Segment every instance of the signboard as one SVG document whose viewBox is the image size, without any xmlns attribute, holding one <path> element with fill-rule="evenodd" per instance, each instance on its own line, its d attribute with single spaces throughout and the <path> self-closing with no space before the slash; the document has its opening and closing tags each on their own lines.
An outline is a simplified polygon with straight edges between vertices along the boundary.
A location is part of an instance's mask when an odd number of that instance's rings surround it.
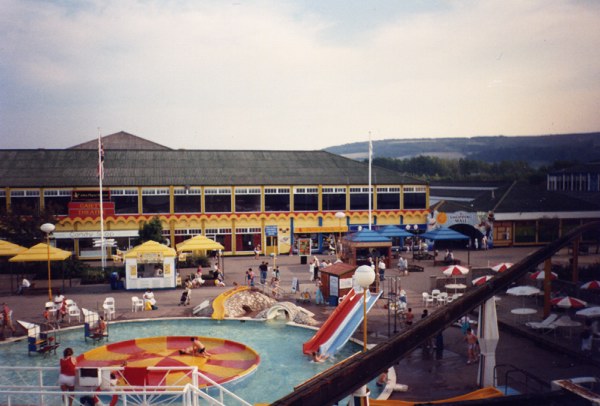
<svg viewBox="0 0 600 406">
<path fill-rule="evenodd" d="M 100 194 L 99 190 L 73 190 L 71 197 L 73 201 L 85 202 L 86 201 L 98 202 L 100 199 Z M 110 200 L 110 190 L 102 190 L 102 197 L 104 201 Z"/>
<path fill-rule="evenodd" d="M 309 238 L 301 238 L 297 240 L 298 242 L 298 255 L 303 256 L 310 256 L 311 254 L 311 239 Z"/>
<path fill-rule="evenodd" d="M 276 237 L 278 234 L 278 230 L 276 225 L 268 225 L 270 226 L 265 226 L 265 235 L 268 237 Z"/>
<path fill-rule="evenodd" d="M 339 297 L 338 283 L 339 279 L 336 275 L 331 275 L 329 279 L 329 287 L 330 289 L 329 296 L 332 296 Z"/>
<path fill-rule="evenodd" d="M 80 218 L 91 217 L 93 218 L 100 217 L 100 202 L 68 202 L 68 209 L 69 217 L 74 218 L 78 217 Z M 115 215 L 115 206 L 114 202 L 103 202 L 103 215 L 106 217 Z"/>
<path fill-rule="evenodd" d="M 344 278 L 339 280 L 339 288 L 342 289 L 347 289 L 352 288 L 353 284 L 353 278 Z"/>
<path fill-rule="evenodd" d="M 136 258 L 138 263 L 162 263 L 163 261 L 163 257 L 162 253 L 155 252 L 157 253 L 138 253 Z"/>
<path fill-rule="evenodd" d="M 318 227 L 320 226 L 314 227 L 297 227 L 294 232 L 298 234 L 303 233 L 301 234 L 324 233 L 337 233 L 342 232 L 344 233 L 348 231 L 348 226 L 345 225 L 341 226 L 324 226 Z"/>
</svg>

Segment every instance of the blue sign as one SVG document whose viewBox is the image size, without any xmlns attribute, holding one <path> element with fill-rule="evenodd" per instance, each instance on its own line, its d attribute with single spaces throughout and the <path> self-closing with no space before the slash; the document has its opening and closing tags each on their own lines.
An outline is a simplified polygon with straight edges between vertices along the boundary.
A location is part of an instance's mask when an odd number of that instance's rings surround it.
<svg viewBox="0 0 600 406">
<path fill-rule="evenodd" d="M 277 226 L 265 226 L 265 235 L 268 237 L 276 237 L 278 234 Z"/>
</svg>

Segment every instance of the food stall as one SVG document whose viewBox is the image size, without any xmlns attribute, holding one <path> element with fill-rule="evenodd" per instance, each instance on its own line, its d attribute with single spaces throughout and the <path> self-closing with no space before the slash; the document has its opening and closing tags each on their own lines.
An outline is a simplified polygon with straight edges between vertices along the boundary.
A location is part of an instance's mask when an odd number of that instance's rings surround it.
<svg viewBox="0 0 600 406">
<path fill-rule="evenodd" d="M 173 249 L 154 241 L 148 241 L 135 247 L 124 254 L 125 268 L 125 289 L 130 290 L 172 288 L 176 287 L 176 274 L 175 265 L 176 251 Z"/>
</svg>

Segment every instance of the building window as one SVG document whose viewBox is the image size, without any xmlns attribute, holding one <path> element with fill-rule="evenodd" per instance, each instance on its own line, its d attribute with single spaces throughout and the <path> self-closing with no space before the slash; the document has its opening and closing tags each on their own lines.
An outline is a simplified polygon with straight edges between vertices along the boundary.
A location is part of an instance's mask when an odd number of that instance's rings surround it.
<svg viewBox="0 0 600 406">
<path fill-rule="evenodd" d="M 70 190 L 44 190 L 44 206 L 46 211 L 55 215 L 68 215 L 68 204 L 70 203 L 72 191 Z"/>
<path fill-rule="evenodd" d="M 18 215 L 29 215 L 38 214 L 40 209 L 40 195 L 39 191 L 35 190 L 12 190 L 10 193 L 10 201 L 12 213 Z"/>
<path fill-rule="evenodd" d="M 536 240 L 536 225 L 535 221 L 521 221 L 519 222 L 515 222 L 515 243 L 534 243 Z"/>
<path fill-rule="evenodd" d="M 290 212 L 290 188 L 284 187 L 286 188 L 265 188 L 265 212 Z"/>
<path fill-rule="evenodd" d="M 551 242 L 559 238 L 559 224 L 560 223 L 558 219 L 541 219 L 538 223 L 538 242 Z"/>
<path fill-rule="evenodd" d="M 260 244 L 261 240 L 261 228 L 236 228 L 236 251 L 253 251 L 254 247 Z"/>
<path fill-rule="evenodd" d="M 185 213 L 201 213 L 201 188 L 191 188 L 174 188 L 174 214 Z"/>
<path fill-rule="evenodd" d="M 346 187 L 324 187 L 322 190 L 322 211 L 333 211 L 346 210 Z"/>
<path fill-rule="evenodd" d="M 400 210 L 400 187 L 377 187 L 377 210 Z"/>
<path fill-rule="evenodd" d="M 5 214 L 7 210 L 7 206 L 6 191 L 2 190 L 1 192 L 0 190 L 0 214 Z"/>
<path fill-rule="evenodd" d="M 146 188 L 142 190 L 142 212 L 145 214 L 151 214 L 170 213 L 170 203 L 169 188 Z"/>
<path fill-rule="evenodd" d="M 350 210 L 369 210 L 369 187 L 350 187 Z M 374 201 L 371 196 L 371 206 L 373 209 L 373 203 Z M 371 194 L 374 189 L 371 186 Z"/>
<path fill-rule="evenodd" d="M 115 207 L 115 214 L 138 214 L 138 193 L 137 189 L 110 189 L 110 200 L 114 203 Z"/>
<path fill-rule="evenodd" d="M 261 188 L 235 188 L 235 212 L 261 212 Z"/>
<path fill-rule="evenodd" d="M 231 213 L 231 188 L 204 188 L 204 211 L 207 213 Z"/>
<path fill-rule="evenodd" d="M 319 201 L 318 188 L 314 187 L 298 187 L 294 189 L 294 193 L 293 197 L 294 201 L 294 211 L 318 211 L 319 207 Z"/>
<path fill-rule="evenodd" d="M 423 186 L 405 186 L 403 189 L 403 209 L 407 210 L 416 209 L 427 209 L 427 203 L 426 188 Z"/>
<path fill-rule="evenodd" d="M 232 251 L 232 232 L 231 228 L 220 228 L 216 229 L 205 229 L 205 235 L 209 238 L 219 243 L 223 246 L 225 251 Z"/>
</svg>

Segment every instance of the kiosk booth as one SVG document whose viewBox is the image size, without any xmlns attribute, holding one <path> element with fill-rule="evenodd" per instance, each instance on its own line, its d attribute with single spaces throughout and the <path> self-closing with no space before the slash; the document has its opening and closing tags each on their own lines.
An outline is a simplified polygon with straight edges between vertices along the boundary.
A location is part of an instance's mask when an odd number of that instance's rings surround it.
<svg viewBox="0 0 600 406">
<path fill-rule="evenodd" d="M 124 254 L 125 268 L 125 286 L 127 290 L 172 288 L 176 287 L 176 276 L 175 265 L 176 251 L 173 249 L 154 241 L 147 241 Z"/>
<path fill-rule="evenodd" d="M 343 263 L 336 263 L 321 270 L 320 275 L 321 275 L 322 291 L 325 302 L 333 306 L 337 306 L 339 299 L 348 293 L 352 289 L 353 283 L 353 276 L 356 269 L 356 266 Z"/>
<path fill-rule="evenodd" d="M 370 265 L 369 256 L 375 261 L 380 257 L 385 257 L 386 268 L 390 269 L 390 260 L 392 253 L 392 243 L 391 239 L 372 230 L 364 229 L 347 236 L 342 239 L 342 258 L 344 262 L 357 267 L 361 265 Z"/>
</svg>

